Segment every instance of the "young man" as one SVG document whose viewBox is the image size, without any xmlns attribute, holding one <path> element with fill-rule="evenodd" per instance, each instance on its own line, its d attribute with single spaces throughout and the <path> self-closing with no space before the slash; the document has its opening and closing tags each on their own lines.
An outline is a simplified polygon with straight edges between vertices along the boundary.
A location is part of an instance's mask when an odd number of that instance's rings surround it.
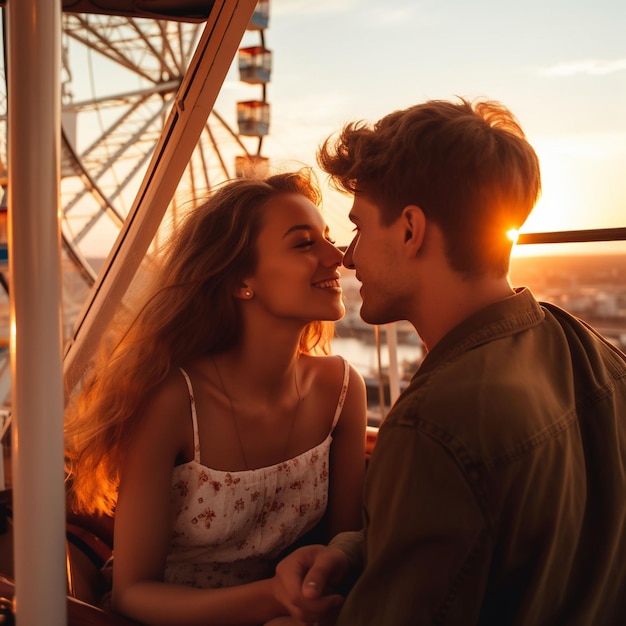
<svg viewBox="0 0 626 626">
<path fill-rule="evenodd" d="M 363 532 L 338 535 L 329 547 L 309 546 L 279 564 L 277 593 L 295 618 L 307 623 L 331 621 L 343 600 L 334 591 L 351 572 L 360 574 L 336 617 L 340 626 L 458 625 L 618 624 L 626 614 L 626 404 L 626 356 L 582 322 L 553 305 L 537 302 L 528 288 L 513 289 L 508 279 L 511 242 L 506 233 L 522 226 L 540 194 L 539 162 L 513 115 L 498 102 L 432 101 L 390 114 L 374 125 L 348 124 L 335 142 L 325 142 L 318 159 L 337 185 L 355 196 L 350 216 L 357 230 L 343 260 L 362 283 L 362 318 L 372 324 L 405 319 L 413 323 L 429 353 L 382 425 L 366 479 Z"/>
</svg>

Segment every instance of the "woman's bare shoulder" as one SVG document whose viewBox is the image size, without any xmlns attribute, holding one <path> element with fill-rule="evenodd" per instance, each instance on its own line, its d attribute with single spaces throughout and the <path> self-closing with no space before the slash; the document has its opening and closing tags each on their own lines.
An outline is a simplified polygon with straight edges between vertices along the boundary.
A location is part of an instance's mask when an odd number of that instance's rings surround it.
<svg viewBox="0 0 626 626">
<path fill-rule="evenodd" d="M 348 386 L 357 392 L 364 392 L 365 386 L 363 377 L 353 364 L 340 355 L 332 354 L 334 355 L 306 355 L 308 362 L 307 367 L 312 373 L 316 381 L 330 384 L 335 382 L 340 386 L 343 382 L 346 364 L 349 372 Z"/>
<path fill-rule="evenodd" d="M 191 423 L 191 401 L 189 391 L 184 377 L 181 371 L 177 368 L 172 370 L 153 392 L 140 415 L 139 429 L 160 433 L 161 437 L 171 437 L 176 440 L 181 440 L 181 424 Z"/>
</svg>

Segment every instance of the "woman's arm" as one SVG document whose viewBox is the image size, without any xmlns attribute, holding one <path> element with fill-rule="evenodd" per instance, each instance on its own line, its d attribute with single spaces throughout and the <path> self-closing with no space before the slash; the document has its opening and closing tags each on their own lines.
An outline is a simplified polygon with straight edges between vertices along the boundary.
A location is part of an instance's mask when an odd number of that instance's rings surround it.
<svg viewBox="0 0 626 626">
<path fill-rule="evenodd" d="M 350 376 L 347 395 L 342 412 L 333 434 L 333 441 L 331 446 L 328 515 L 328 527 L 329 537 L 346 530 L 359 530 L 362 525 L 362 496 L 365 471 L 365 438 L 367 415 L 367 407 L 365 383 L 362 377 L 354 367 L 350 365 Z"/>
<path fill-rule="evenodd" d="M 223 589 L 199 589 L 162 582 L 166 558 L 171 536 L 172 515 L 170 502 L 172 470 L 180 454 L 189 461 L 193 439 L 188 393 L 183 378 L 173 375 L 151 402 L 129 437 L 130 441 L 121 471 L 121 481 L 115 517 L 114 564 L 112 603 L 113 609 L 145 624 L 204 624 L 258 624 L 287 612 L 273 597 L 270 580 Z"/>
</svg>

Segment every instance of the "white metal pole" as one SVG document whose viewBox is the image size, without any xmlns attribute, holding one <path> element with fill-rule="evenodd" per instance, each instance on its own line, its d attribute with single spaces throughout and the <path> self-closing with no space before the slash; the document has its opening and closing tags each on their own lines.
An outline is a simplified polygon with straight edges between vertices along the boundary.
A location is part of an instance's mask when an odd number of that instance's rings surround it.
<svg viewBox="0 0 626 626">
<path fill-rule="evenodd" d="M 67 588 L 65 564 L 65 504 L 63 462 L 63 413 L 60 219 L 59 214 L 60 131 L 60 72 L 61 0 L 7 0 L 8 46 L 8 202 L 12 387 L 12 455 L 16 609 L 18 626 L 67 625 Z"/>
</svg>

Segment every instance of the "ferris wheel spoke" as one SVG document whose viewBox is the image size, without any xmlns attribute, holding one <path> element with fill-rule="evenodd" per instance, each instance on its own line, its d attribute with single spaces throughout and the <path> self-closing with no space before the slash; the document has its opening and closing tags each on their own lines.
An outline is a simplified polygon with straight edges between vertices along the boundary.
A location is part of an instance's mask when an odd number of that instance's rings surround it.
<svg viewBox="0 0 626 626">
<path fill-rule="evenodd" d="M 214 136 L 212 131 L 208 123 L 205 127 L 205 133 L 208 137 L 210 144 L 214 149 L 221 167 L 221 170 L 225 177 L 228 177 L 229 173 L 221 151 L 217 147 L 217 143 Z M 206 162 L 205 154 L 203 150 L 199 150 L 202 157 L 203 169 L 206 174 L 206 179 L 207 189 L 210 185 L 210 182 L 208 176 L 209 169 Z"/>
<path fill-rule="evenodd" d="M 198 23 L 185 23 L 139 18 L 123 18 L 115 16 L 95 16 L 67 15 L 66 33 L 71 38 L 120 66 L 152 83 L 157 83 L 167 77 L 182 77 L 187 66 L 199 37 L 200 27 Z"/>
<path fill-rule="evenodd" d="M 146 142 L 141 139 L 145 138 L 150 128 L 154 128 L 157 122 L 171 107 L 171 100 L 163 99 L 161 106 L 148 117 L 143 118 L 137 121 L 131 120 L 133 114 L 142 103 L 138 103 L 123 116 L 113 128 L 108 129 L 107 133 L 91 145 L 89 149 L 81 153 L 81 160 L 97 168 L 94 174 L 94 179 L 98 180 L 117 163 L 130 149 L 145 145 L 138 150 L 140 154 L 152 151 L 145 147 Z M 103 159 L 99 153 L 106 153 L 107 157 Z M 115 148 L 111 153 L 110 148 Z M 151 145 L 152 141 L 147 143 Z"/>
<path fill-rule="evenodd" d="M 74 176 L 78 177 L 82 183 L 82 195 L 88 193 L 99 204 L 100 208 L 96 213 L 99 216 L 107 211 L 119 229 L 123 225 L 124 217 L 118 212 L 110 201 L 85 169 L 73 150 L 64 132 L 62 132 L 62 162 L 65 169 L 73 172 Z M 70 202 L 63 208 L 63 214 L 67 217 L 74 205 Z M 74 236 L 78 243 L 84 234 L 84 228 Z"/>
<path fill-rule="evenodd" d="M 91 195 L 96 201 L 97 206 L 92 215 L 74 235 L 78 244 L 96 226 L 100 218 L 107 212 L 119 229 L 125 219 L 114 203 L 140 172 L 144 171 L 148 161 L 152 155 L 157 138 L 157 132 L 152 136 L 147 133 L 150 128 L 160 129 L 159 119 L 172 104 L 165 100 L 159 109 L 152 114 L 133 134 L 127 135 L 124 141 L 117 144 L 117 149 L 103 161 L 97 157 L 98 150 L 102 151 L 102 144 L 105 138 L 111 141 L 112 133 L 103 136 L 91 146 L 89 150 L 73 160 L 74 171 L 78 171 L 89 182 L 72 197 L 65 202 L 64 213 L 67 217 L 73 209 L 78 206 L 87 195 Z M 123 178 L 116 182 L 111 193 L 107 194 L 99 187 L 98 182 L 111 176 L 112 169 L 122 160 L 129 163 Z M 89 164 L 93 165 L 93 174 L 88 173 Z M 119 126 L 128 119 L 118 120 Z M 127 119 L 132 111 L 123 117 Z M 126 154 L 132 150 L 132 155 Z"/>
<path fill-rule="evenodd" d="M 125 152 L 131 147 L 136 151 L 139 144 L 139 140 L 146 132 L 150 125 L 154 125 L 160 111 L 147 120 L 144 120 L 142 126 L 129 135 L 129 130 L 123 126 L 138 107 L 140 103 L 136 102 L 112 126 L 84 151 L 73 159 L 74 171 L 78 166 L 81 171 L 90 171 L 90 180 L 95 182 L 100 180 L 118 161 Z M 72 199 L 67 201 L 65 208 L 66 213 L 90 190 L 79 190 Z M 144 154 L 149 151 L 149 145 L 144 147 Z M 121 129 L 120 133 L 116 136 L 116 130 Z"/>
</svg>

